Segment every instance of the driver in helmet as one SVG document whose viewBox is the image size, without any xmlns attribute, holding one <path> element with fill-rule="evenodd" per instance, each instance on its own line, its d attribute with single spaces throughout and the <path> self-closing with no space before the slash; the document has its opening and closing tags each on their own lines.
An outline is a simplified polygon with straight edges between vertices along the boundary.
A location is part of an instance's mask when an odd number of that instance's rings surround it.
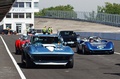
<svg viewBox="0 0 120 79">
<path fill-rule="evenodd" d="M 23 39 L 21 40 L 26 40 L 27 39 L 27 35 L 23 35 L 21 38 Z"/>
<path fill-rule="evenodd" d="M 95 39 L 91 38 L 90 37 L 89 42 L 93 43 L 91 42 L 94 42 L 94 40 Z"/>
<path fill-rule="evenodd" d="M 97 43 L 98 42 L 102 39 L 98 37 L 96 39 Z"/>
</svg>

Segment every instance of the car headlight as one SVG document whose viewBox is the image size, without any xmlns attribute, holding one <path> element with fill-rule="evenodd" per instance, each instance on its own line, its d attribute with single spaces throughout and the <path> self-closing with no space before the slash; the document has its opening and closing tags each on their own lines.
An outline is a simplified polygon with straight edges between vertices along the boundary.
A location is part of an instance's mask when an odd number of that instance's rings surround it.
<svg viewBox="0 0 120 79">
<path fill-rule="evenodd" d="M 22 44 L 22 49 L 25 45 L 26 44 Z"/>
<path fill-rule="evenodd" d="M 80 37 L 77 37 L 77 41 L 81 40 L 80 39 Z"/>
<path fill-rule="evenodd" d="M 61 38 L 59 39 L 63 42 L 64 41 L 63 38 Z"/>
<path fill-rule="evenodd" d="M 64 45 L 67 45 L 67 42 L 64 42 Z"/>
</svg>

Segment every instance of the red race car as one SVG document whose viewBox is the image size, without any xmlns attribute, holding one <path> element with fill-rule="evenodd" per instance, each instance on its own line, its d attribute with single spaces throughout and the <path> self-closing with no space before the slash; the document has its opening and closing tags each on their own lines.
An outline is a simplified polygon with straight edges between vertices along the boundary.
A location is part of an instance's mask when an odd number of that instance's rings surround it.
<svg viewBox="0 0 120 79">
<path fill-rule="evenodd" d="M 22 35 L 24 36 L 20 36 L 22 37 L 18 39 L 15 41 L 15 52 L 16 50 L 15 54 L 22 54 L 20 53 L 24 50 L 22 49 L 25 43 L 29 43 L 31 41 L 29 40 L 27 35 Z"/>
</svg>

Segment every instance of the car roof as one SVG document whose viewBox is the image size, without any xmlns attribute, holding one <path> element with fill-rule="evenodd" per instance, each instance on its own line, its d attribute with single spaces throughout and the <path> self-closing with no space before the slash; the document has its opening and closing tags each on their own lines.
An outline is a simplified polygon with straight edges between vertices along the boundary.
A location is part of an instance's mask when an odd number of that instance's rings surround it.
<svg viewBox="0 0 120 79">
<path fill-rule="evenodd" d="M 93 38 L 93 39 L 96 38 L 101 38 L 98 36 L 89 36 L 88 39 Z"/>
<path fill-rule="evenodd" d="M 58 35 L 56 34 L 38 34 L 33 36 L 37 36 L 48 37 L 58 37 Z"/>
<path fill-rule="evenodd" d="M 58 32 L 75 32 L 73 31 L 68 30 L 65 30 L 61 31 Z"/>
</svg>

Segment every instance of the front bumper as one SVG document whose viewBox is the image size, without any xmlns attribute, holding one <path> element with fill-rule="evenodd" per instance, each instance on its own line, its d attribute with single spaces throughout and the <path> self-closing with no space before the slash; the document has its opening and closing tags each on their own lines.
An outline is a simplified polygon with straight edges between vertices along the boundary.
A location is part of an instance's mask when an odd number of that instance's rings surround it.
<svg viewBox="0 0 120 79">
<path fill-rule="evenodd" d="M 97 54 L 109 54 L 107 53 L 112 54 L 114 53 L 114 52 L 113 48 L 112 50 L 92 50 L 86 49 L 88 50 L 84 50 L 88 53 Z"/>
<path fill-rule="evenodd" d="M 65 65 L 69 62 L 67 61 L 35 61 L 33 62 L 37 65 Z"/>
<path fill-rule="evenodd" d="M 76 47 L 76 42 L 75 42 L 69 41 L 71 42 L 64 42 L 63 44 L 67 46 L 74 47 Z"/>
<path fill-rule="evenodd" d="M 65 65 L 70 61 L 73 56 L 69 55 L 35 55 L 31 56 L 33 58 L 31 58 L 34 64 L 37 65 Z"/>
</svg>

